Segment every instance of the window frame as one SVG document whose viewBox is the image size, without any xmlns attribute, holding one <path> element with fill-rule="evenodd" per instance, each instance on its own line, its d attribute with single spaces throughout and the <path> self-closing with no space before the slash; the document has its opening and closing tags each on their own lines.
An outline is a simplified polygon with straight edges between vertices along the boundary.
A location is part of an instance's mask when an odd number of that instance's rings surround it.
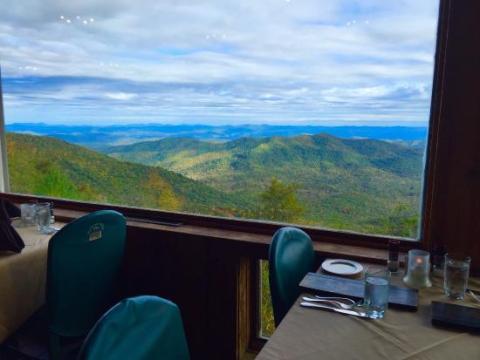
<svg viewBox="0 0 480 360">
<path fill-rule="evenodd" d="M 386 249 L 391 239 L 398 239 L 401 243 L 400 248 L 404 251 L 416 247 L 423 247 L 427 248 L 430 243 L 427 230 L 430 225 L 430 211 L 432 200 L 430 185 L 434 178 L 440 108 L 442 93 L 444 58 L 445 53 L 444 40 L 446 36 L 448 11 L 450 0 L 439 0 L 439 18 L 437 28 L 437 36 L 431 101 L 430 114 L 426 152 L 426 160 L 421 195 L 418 234 L 417 238 L 410 238 L 385 235 L 367 234 L 351 231 L 316 227 L 262 220 L 223 217 L 126 206 L 104 203 L 86 202 L 29 194 L 10 193 L 8 166 L 8 155 L 6 150 L 5 123 L 3 107 L 2 76 L 0 67 L 0 192 L 21 202 L 22 196 L 25 200 L 39 198 L 54 201 L 56 205 L 75 210 L 88 211 L 107 207 L 117 209 L 127 216 L 168 223 L 177 223 L 248 232 L 262 234 L 272 234 L 281 226 L 295 226 L 303 229 L 311 236 L 313 241 L 319 241 L 347 245 L 359 246 L 378 249 Z"/>
<path fill-rule="evenodd" d="M 0 192 L 8 192 L 10 189 L 9 183 L 8 164 L 6 145 L 6 136 L 4 115 L 3 98 L 2 77 L 1 64 L 0 67 Z"/>
</svg>

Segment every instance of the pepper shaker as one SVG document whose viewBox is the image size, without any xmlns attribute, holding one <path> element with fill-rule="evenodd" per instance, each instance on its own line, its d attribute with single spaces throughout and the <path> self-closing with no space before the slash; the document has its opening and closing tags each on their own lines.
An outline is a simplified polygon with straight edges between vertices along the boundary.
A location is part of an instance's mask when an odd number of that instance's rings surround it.
<svg viewBox="0 0 480 360">
<path fill-rule="evenodd" d="M 399 249 L 400 241 L 395 239 L 393 239 L 389 241 L 388 246 L 388 257 L 387 266 L 389 271 L 393 273 L 397 272 L 399 268 Z"/>
</svg>

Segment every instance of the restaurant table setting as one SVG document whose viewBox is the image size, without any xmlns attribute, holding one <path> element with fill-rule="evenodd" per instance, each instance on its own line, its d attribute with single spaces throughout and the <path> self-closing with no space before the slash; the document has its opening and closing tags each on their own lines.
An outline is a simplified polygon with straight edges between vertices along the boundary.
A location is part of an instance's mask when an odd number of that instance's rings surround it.
<svg viewBox="0 0 480 360">
<path fill-rule="evenodd" d="M 347 266 L 357 269 L 360 264 L 340 259 L 328 259 L 317 273 L 308 273 L 299 285 L 304 292 L 299 297 L 256 359 L 435 359 L 480 359 L 480 291 L 480 279 L 469 278 L 468 274 L 470 258 L 446 253 L 443 269 L 431 273 L 429 253 L 421 250 L 411 250 L 406 261 L 407 270 L 399 269 L 390 260 L 399 261 L 395 256 L 390 258 L 387 266 L 362 267 L 363 272 L 347 277 L 342 275 L 348 272 Z M 330 267 L 332 263 L 339 264 L 337 269 Z M 387 269 L 399 270 L 393 273 Z"/>
<path fill-rule="evenodd" d="M 2 241 L 8 240 L 11 244 L 13 238 L 18 246 L 7 249 L 3 246 L 0 251 L 0 344 L 15 331 L 36 311 L 45 303 L 45 292 L 47 263 L 48 243 L 53 234 L 60 228 L 63 224 L 52 224 L 53 216 L 51 207 L 44 204 L 32 204 L 27 207 L 21 206 L 21 217 L 11 219 L 0 216 L 2 235 Z M 1 203 L 0 210 L 12 205 Z"/>
</svg>

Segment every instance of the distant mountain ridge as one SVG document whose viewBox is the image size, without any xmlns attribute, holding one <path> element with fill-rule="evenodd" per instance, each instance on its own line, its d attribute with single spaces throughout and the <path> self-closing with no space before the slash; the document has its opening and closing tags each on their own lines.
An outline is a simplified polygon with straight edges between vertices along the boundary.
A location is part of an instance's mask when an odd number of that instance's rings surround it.
<svg viewBox="0 0 480 360">
<path fill-rule="evenodd" d="M 413 142 L 424 142 L 427 134 L 427 127 L 389 126 L 353 126 L 277 125 L 231 125 L 213 126 L 196 124 L 192 125 L 138 124 L 102 126 L 80 125 L 55 125 L 40 123 L 15 123 L 6 125 L 6 131 L 13 132 L 55 137 L 73 143 L 96 149 L 103 149 L 108 146 L 123 145 L 149 140 L 157 140 L 171 137 L 180 138 L 178 137 L 222 142 L 238 139 L 243 137 L 262 138 L 277 136 L 291 137 L 301 135 L 312 135 L 323 133 L 342 138 L 363 138 L 394 141 Z"/>
<path fill-rule="evenodd" d="M 210 142 L 187 138 L 169 138 L 104 149 L 106 153 L 118 159 L 165 168 L 206 184 L 216 189 L 254 201 L 272 178 L 276 178 L 286 183 L 298 183 L 298 193 L 307 210 L 305 216 L 307 222 L 352 230 L 373 228 L 380 217 L 402 211 L 412 218 L 418 211 L 420 204 L 420 191 L 424 149 L 376 140 L 342 139 L 326 134 L 289 137 L 242 138 L 227 142 Z"/>
</svg>

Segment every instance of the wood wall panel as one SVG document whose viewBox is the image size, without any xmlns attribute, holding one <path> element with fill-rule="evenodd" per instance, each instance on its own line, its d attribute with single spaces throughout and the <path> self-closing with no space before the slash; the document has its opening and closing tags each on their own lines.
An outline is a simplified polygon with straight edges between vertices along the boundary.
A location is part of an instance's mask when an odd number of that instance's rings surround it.
<svg viewBox="0 0 480 360">
<path fill-rule="evenodd" d="M 206 315 L 205 310 L 207 301 L 206 270 L 206 249 L 205 244 L 202 240 L 190 241 L 178 241 L 169 235 L 157 231 L 134 228 L 129 228 L 128 233 L 124 274 L 124 296 L 149 295 L 157 295 L 175 302 L 180 308 L 190 348 L 192 354 L 203 354 L 206 341 L 204 329 L 198 325 L 206 323 Z"/>
<path fill-rule="evenodd" d="M 480 45 L 480 1 L 451 1 L 445 47 L 446 51 L 443 68 L 443 82 L 441 88 L 440 116 L 438 124 L 435 148 L 435 165 L 432 182 L 432 201 L 430 209 L 430 223 L 427 232 L 429 243 L 436 246 L 443 245 L 448 252 L 459 251 L 468 252 L 472 257 L 472 267 L 477 273 L 480 269 Z"/>
<path fill-rule="evenodd" d="M 161 296 L 174 302 L 180 307 L 191 354 L 193 359 L 235 359 L 237 355 L 237 307 L 238 279 L 240 259 L 237 252 L 227 245 L 223 246 L 204 237 L 191 237 L 179 238 L 177 234 L 164 233 L 160 231 L 130 227 L 128 233 L 126 256 L 124 270 L 124 296 L 131 296 L 147 294 Z"/>
</svg>

